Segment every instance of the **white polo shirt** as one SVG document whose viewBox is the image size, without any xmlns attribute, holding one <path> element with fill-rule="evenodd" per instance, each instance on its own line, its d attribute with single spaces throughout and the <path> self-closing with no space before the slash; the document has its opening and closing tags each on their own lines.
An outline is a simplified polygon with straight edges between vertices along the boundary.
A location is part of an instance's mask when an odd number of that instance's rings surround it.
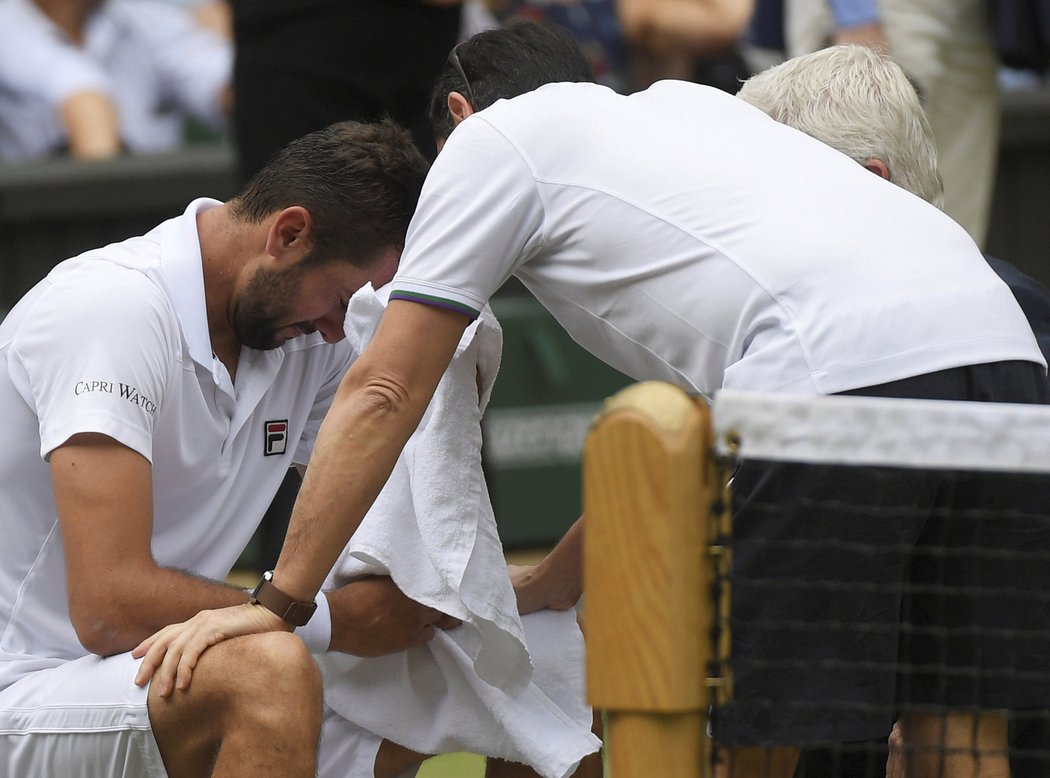
<svg viewBox="0 0 1050 778">
<path fill-rule="evenodd" d="M 517 276 L 584 348 L 636 380 L 661 379 L 709 396 L 722 386 L 781 392 L 834 393 L 958 366 L 1004 360 L 1026 360 L 1045 364 L 1022 311 L 965 232 L 935 207 L 871 174 L 850 159 L 723 92 L 695 84 L 667 81 L 627 97 L 591 84 L 552 84 L 476 113 L 455 129 L 429 174 L 390 296 L 477 312 L 511 275 Z"/>
<path fill-rule="evenodd" d="M 4 414 L 0 469 L 0 690 L 26 673 L 84 655 L 69 619 L 63 556 L 47 461 L 51 451 L 77 432 L 103 432 L 138 452 L 152 462 L 154 514 L 152 549 L 157 562 L 221 581 L 236 562 L 293 462 L 306 463 L 323 416 L 352 356 L 348 344 L 326 344 L 318 334 L 299 337 L 272 351 L 242 350 L 235 383 L 211 351 L 195 216 L 218 202 L 198 199 L 184 213 L 140 237 L 92 251 L 61 263 L 15 307 L 0 325 L 0 406 Z"/>
<path fill-rule="evenodd" d="M 173 149 L 183 142 L 185 115 L 191 115 L 218 130 L 226 121 L 220 110 L 219 94 L 231 82 L 233 57 L 232 45 L 194 22 L 187 10 L 156 0 L 107 0 L 87 18 L 82 46 L 75 45 L 31 0 L 3 0 L 0 4 L 0 159 L 21 160 L 51 153 L 67 142 L 58 111 L 63 101 L 78 91 L 93 90 L 106 94 L 116 105 L 122 141 L 132 152 L 153 152 Z"/>
</svg>

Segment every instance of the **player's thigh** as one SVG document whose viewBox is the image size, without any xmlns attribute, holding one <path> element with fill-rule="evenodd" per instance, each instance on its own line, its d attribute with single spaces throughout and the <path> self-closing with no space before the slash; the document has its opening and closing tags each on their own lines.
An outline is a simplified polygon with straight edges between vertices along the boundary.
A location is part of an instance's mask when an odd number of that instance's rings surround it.
<svg viewBox="0 0 1050 778">
<path fill-rule="evenodd" d="M 14 776 L 46 776 L 75 775 L 81 778 L 162 778 L 166 775 L 158 748 L 151 730 L 147 708 L 147 690 L 133 684 L 139 663 L 127 653 L 106 658 L 87 656 L 25 677 L 0 693 L 0 774 Z"/>
</svg>

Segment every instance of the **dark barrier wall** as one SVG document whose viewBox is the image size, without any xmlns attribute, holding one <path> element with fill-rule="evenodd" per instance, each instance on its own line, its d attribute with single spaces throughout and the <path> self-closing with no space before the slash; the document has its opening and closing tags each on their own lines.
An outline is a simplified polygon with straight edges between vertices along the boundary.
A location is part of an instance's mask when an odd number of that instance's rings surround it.
<svg viewBox="0 0 1050 778">
<path fill-rule="evenodd" d="M 218 145 L 192 146 L 175 154 L 124 158 L 102 163 L 80 163 L 59 159 L 16 165 L 0 165 L 0 308 L 8 309 L 56 263 L 85 250 L 144 233 L 162 221 L 182 212 L 191 200 L 202 195 L 223 199 L 234 193 L 234 158 L 231 149 Z"/>
</svg>

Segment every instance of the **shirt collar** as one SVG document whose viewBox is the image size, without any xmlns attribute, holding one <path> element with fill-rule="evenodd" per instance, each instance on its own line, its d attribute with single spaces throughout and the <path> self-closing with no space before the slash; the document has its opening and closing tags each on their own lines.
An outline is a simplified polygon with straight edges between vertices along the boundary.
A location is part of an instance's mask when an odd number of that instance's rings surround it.
<svg viewBox="0 0 1050 778">
<path fill-rule="evenodd" d="M 183 214 L 162 224 L 160 273 L 167 288 L 191 356 L 194 361 L 214 372 L 216 360 L 213 354 L 208 324 L 202 261 L 196 218 L 198 214 L 208 209 L 221 206 L 222 202 L 209 198 L 199 198 L 190 203 Z"/>
</svg>

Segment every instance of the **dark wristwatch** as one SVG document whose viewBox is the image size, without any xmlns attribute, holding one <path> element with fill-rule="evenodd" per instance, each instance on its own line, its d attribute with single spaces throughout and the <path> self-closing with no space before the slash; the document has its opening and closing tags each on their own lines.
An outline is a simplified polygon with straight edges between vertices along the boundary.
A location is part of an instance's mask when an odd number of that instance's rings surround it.
<svg viewBox="0 0 1050 778">
<path fill-rule="evenodd" d="M 273 570 L 264 572 L 250 598 L 251 603 L 262 605 L 280 617 L 288 623 L 296 627 L 305 625 L 311 618 L 317 606 L 315 601 L 305 602 L 295 600 L 272 583 Z"/>
</svg>

